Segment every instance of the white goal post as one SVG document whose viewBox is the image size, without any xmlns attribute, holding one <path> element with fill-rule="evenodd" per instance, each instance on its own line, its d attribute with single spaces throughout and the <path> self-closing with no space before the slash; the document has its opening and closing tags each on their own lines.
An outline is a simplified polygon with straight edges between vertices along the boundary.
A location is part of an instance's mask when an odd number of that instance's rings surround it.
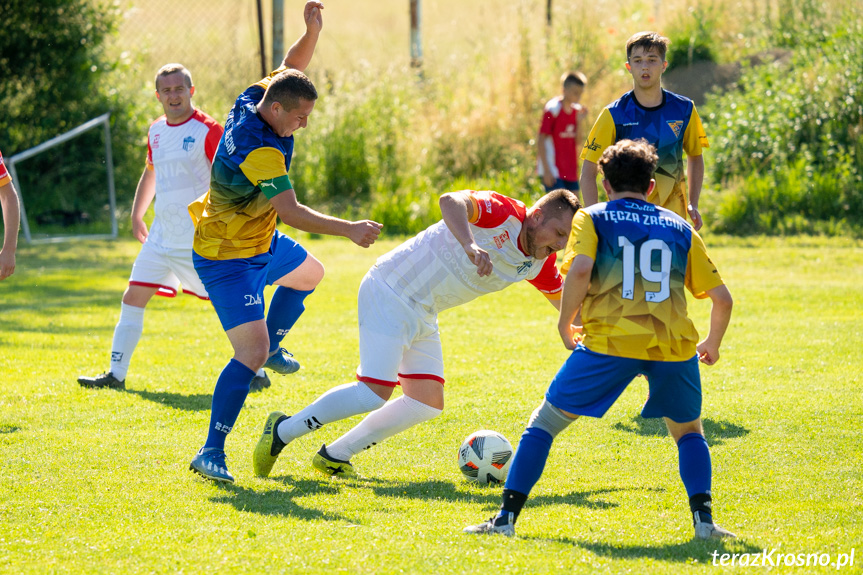
<svg viewBox="0 0 863 575">
<path fill-rule="evenodd" d="M 110 113 L 106 113 L 54 138 L 9 158 L 5 162 L 17 192 L 20 206 L 21 223 L 25 239 L 28 243 L 50 243 L 82 238 L 116 238 L 118 234 L 118 227 L 116 215 L 116 202 L 110 130 Z M 22 190 L 17 175 L 15 164 L 68 141 L 100 125 L 103 125 L 105 134 L 105 151 L 108 192 L 112 233 L 75 236 L 58 236 L 35 240 L 32 239 L 24 204 Z"/>
</svg>

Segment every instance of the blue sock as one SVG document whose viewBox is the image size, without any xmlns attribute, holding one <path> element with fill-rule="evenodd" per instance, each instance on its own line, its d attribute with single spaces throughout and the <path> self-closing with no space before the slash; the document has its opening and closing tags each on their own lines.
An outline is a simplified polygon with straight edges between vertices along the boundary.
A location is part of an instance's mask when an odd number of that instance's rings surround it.
<svg viewBox="0 0 863 575">
<path fill-rule="evenodd" d="M 698 433 L 689 433 L 680 438 L 677 444 L 679 452 L 679 472 L 689 497 L 699 494 L 710 494 L 712 472 L 710 455 L 708 445 L 704 437 Z"/>
<path fill-rule="evenodd" d="M 212 402 L 210 426 L 207 439 L 204 447 L 224 449 L 226 436 L 230 432 L 236 421 L 249 391 L 250 382 L 256 373 L 235 359 L 231 359 L 219 376 L 213 395 Z"/>
<path fill-rule="evenodd" d="M 301 291 L 279 285 L 271 299 L 266 321 L 270 343 L 270 353 L 279 348 L 281 342 L 305 310 L 304 299 L 315 290 Z"/>
<path fill-rule="evenodd" d="M 544 430 L 536 427 L 528 427 L 523 433 L 505 482 L 505 489 L 528 495 L 541 476 L 548 457 L 553 440 L 552 436 Z"/>
</svg>

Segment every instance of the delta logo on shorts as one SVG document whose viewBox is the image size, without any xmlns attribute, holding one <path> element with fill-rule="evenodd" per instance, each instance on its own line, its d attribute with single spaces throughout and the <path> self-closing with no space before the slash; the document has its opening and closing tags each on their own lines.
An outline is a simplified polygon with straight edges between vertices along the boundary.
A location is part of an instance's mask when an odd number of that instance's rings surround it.
<svg viewBox="0 0 863 575">
<path fill-rule="evenodd" d="M 183 150 L 187 152 L 191 152 L 194 147 L 195 142 L 195 138 L 190 136 L 187 137 L 183 139 Z"/>
</svg>

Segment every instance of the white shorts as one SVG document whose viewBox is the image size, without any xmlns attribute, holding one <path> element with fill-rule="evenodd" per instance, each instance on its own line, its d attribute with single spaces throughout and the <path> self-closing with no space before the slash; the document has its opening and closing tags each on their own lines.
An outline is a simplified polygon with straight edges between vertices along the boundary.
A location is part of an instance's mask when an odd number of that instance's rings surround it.
<svg viewBox="0 0 863 575">
<path fill-rule="evenodd" d="M 192 257 L 192 250 L 162 248 L 145 241 L 134 263 L 129 281 L 129 285 L 157 288 L 157 295 L 168 297 L 175 297 L 181 285 L 183 293 L 187 293 L 209 301 L 208 294 L 194 268 Z"/>
<path fill-rule="evenodd" d="M 418 312 L 401 299 L 389 285 L 369 271 L 361 282 L 358 298 L 360 364 L 357 370 L 357 379 L 363 382 L 391 386 L 397 386 L 399 378 L 430 379 L 444 383 L 442 350 L 436 316 L 425 316 Z"/>
</svg>

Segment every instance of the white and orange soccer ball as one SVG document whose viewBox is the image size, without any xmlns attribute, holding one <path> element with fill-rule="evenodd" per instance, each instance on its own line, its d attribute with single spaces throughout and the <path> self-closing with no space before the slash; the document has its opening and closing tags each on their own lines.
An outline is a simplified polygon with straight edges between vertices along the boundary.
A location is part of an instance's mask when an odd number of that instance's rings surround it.
<svg viewBox="0 0 863 575">
<path fill-rule="evenodd" d="M 469 481 L 485 484 L 500 484 L 505 481 L 513 454 L 513 449 L 510 443 L 504 436 L 497 432 L 489 430 L 481 430 L 473 433 L 466 438 L 461 445 L 458 452 L 458 465 L 461 471 Z"/>
</svg>

